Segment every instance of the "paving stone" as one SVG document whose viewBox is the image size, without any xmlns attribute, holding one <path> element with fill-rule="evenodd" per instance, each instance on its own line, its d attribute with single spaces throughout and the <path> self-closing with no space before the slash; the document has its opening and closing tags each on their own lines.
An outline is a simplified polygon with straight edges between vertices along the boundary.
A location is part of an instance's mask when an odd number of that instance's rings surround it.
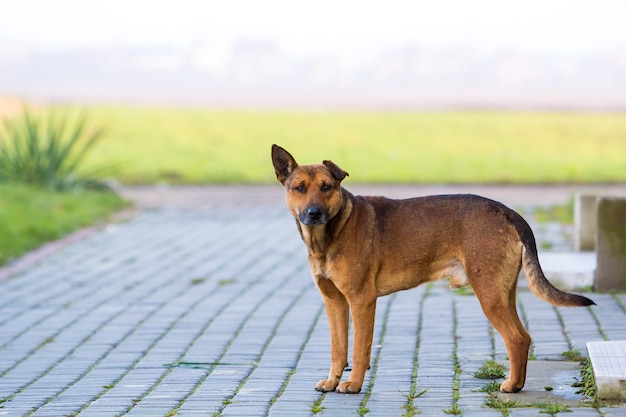
<svg viewBox="0 0 626 417">
<path fill-rule="evenodd" d="M 159 415 L 175 410 L 182 416 L 206 416 L 222 411 L 224 416 L 308 416 L 315 400 L 322 398 L 323 416 L 354 416 L 362 405 L 371 411 L 367 415 L 403 416 L 410 388 L 427 391 L 413 402 L 422 415 L 438 415 L 451 406 L 455 372 L 454 353 L 460 364 L 458 404 L 467 416 L 492 416 L 500 413 L 483 406 L 485 394 L 474 391 L 486 383 L 472 376 L 485 360 L 495 357 L 506 364 L 506 352 L 498 334 L 492 331 L 475 297 L 456 294 L 441 283 L 382 298 L 378 303 L 372 362 L 377 368 L 368 371 L 361 395 L 320 394 L 313 389 L 318 380 L 326 377 L 330 360 L 328 325 L 321 298 L 311 280 L 304 249 L 291 218 L 280 202 L 257 206 L 252 213 L 245 205 L 226 205 L 184 209 L 168 208 L 139 213 L 135 218 L 103 230 L 69 246 L 8 280 L 0 280 L 0 399 L 0 415 L 72 415 L 81 410 L 80 416 Z M 625 338 L 626 295 L 591 294 L 598 306 L 591 309 L 555 309 L 521 289 L 518 306 L 534 340 L 537 357 L 555 358 L 572 346 L 578 348 L 591 340 Z M 568 241 L 567 232 L 551 225 L 539 229 L 538 237 L 563 250 Z M 537 409 L 515 409 L 511 415 L 539 415 Z M 576 408 L 577 415 L 600 415 L 594 410 Z M 620 415 L 624 408 L 601 410 L 608 415 Z"/>
</svg>

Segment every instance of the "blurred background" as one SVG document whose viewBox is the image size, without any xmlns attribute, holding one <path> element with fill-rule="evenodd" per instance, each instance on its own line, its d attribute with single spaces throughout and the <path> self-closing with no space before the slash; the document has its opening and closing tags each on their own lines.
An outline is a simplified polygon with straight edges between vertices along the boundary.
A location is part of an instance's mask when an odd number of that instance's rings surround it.
<svg viewBox="0 0 626 417">
<path fill-rule="evenodd" d="M 308 163 L 332 158 L 352 174 L 350 181 L 373 183 L 511 183 L 618 182 L 626 179 L 626 1 L 540 0 L 342 1 L 235 0 L 125 1 L 44 0 L 0 1 L 0 117 L 21 112 L 24 104 L 53 110 L 69 105 L 89 112 L 89 119 L 105 125 L 105 133 L 85 154 L 84 166 L 115 165 L 116 170 L 107 174 L 126 184 L 273 183 L 275 179 L 269 160 L 270 145 L 277 142 Z"/>
<path fill-rule="evenodd" d="M 522 1 L 518 0 L 364 1 L 350 0 L 340 1 L 238 0 L 122 1 L 40 0 L 0 1 L 0 95 L 47 102 L 171 104 L 245 108 L 442 109 L 626 110 L 626 1 L 620 0 L 587 1 L 583 0 Z"/>
</svg>

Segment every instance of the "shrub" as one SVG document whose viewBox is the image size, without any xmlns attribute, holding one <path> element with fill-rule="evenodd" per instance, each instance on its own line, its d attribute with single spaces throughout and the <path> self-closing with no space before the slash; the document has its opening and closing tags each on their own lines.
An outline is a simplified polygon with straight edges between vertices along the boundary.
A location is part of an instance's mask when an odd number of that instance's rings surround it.
<svg viewBox="0 0 626 417">
<path fill-rule="evenodd" d="M 21 115 L 4 121 L 0 127 L 0 181 L 9 182 L 18 182 L 38 185 L 58 190 L 70 190 L 78 187 L 91 188 L 107 188 L 97 177 L 105 172 L 108 168 L 94 169 L 90 171 L 83 169 L 85 158 L 104 134 L 104 128 L 90 123 L 86 112 L 57 109 L 33 112 L 25 107 Z"/>
</svg>

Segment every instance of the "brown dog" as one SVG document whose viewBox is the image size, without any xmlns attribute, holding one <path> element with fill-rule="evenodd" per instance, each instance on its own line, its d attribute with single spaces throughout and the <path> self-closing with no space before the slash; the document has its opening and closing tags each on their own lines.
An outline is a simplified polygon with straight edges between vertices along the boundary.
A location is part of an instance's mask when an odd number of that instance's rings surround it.
<svg viewBox="0 0 626 417">
<path fill-rule="evenodd" d="M 499 387 L 502 392 L 518 392 L 524 387 L 528 354 L 531 338 L 521 323 L 516 310 L 516 288 L 519 272 L 523 266 L 531 291 L 539 298 L 558 306 L 587 306 L 595 303 L 588 298 L 563 292 L 551 285 L 544 275 L 539 264 L 534 236 L 528 224 L 519 214 L 500 203 L 475 195 L 447 195 L 397 200 L 380 197 L 354 196 L 341 187 L 341 181 L 349 174 L 329 160 L 317 165 L 299 166 L 291 155 L 281 147 L 272 145 L 272 159 L 278 181 L 285 187 L 287 207 L 295 218 L 299 232 L 308 249 L 308 258 L 313 278 L 323 297 L 330 326 L 331 340 L 331 365 L 328 378 L 319 382 L 315 388 L 324 392 L 358 393 L 361 389 L 365 373 L 369 369 L 377 297 L 414 287 L 423 283 L 450 277 L 450 286 L 455 288 L 471 285 L 486 316 L 504 340 L 510 360 L 510 377 Z M 349 316 L 351 312 L 354 325 L 353 367 L 348 381 L 339 383 L 347 362 Z"/>
</svg>

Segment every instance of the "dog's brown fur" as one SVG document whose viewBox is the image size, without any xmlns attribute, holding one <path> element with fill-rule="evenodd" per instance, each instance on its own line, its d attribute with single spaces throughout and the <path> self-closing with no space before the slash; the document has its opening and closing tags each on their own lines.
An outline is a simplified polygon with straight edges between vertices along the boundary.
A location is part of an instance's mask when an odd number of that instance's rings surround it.
<svg viewBox="0 0 626 417">
<path fill-rule="evenodd" d="M 516 309 L 516 289 L 518 274 L 523 266 L 531 292 L 551 304 L 562 306 L 587 306 L 595 303 L 587 298 L 563 292 L 553 287 L 545 277 L 539 264 L 534 236 L 528 224 L 519 214 L 500 203 L 475 195 L 447 195 L 397 200 L 380 197 L 354 196 L 341 187 L 341 182 L 348 174 L 331 161 L 325 161 L 321 164 L 300 166 L 289 153 L 275 144 L 272 148 L 272 159 L 278 181 L 285 187 L 287 206 L 294 217 L 303 240 L 308 248 L 308 258 L 313 278 L 323 297 L 330 326 L 331 340 L 331 365 L 328 378 L 316 384 L 316 390 L 358 393 L 361 389 L 365 373 L 369 369 L 377 297 L 415 287 L 420 284 L 449 277 L 451 288 L 471 285 L 486 316 L 504 340 L 510 360 L 510 376 L 499 388 L 504 392 L 518 392 L 524 387 L 528 354 L 531 338 L 520 321 Z M 339 383 L 347 363 L 349 316 L 351 312 L 354 325 L 353 365 L 349 380 Z"/>
</svg>

